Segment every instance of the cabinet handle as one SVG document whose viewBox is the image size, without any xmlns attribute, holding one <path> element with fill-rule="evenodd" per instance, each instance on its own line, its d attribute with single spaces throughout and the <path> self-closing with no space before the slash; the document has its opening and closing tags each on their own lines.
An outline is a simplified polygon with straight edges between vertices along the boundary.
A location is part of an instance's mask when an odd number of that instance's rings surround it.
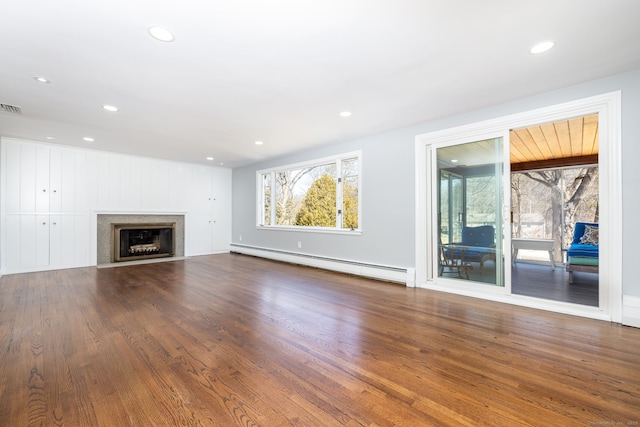
<svg viewBox="0 0 640 427">
<path fill-rule="evenodd" d="M 56 193 L 58 191 L 54 189 L 53 192 Z"/>
<path fill-rule="evenodd" d="M 57 223 L 55 222 L 51 223 L 54 225 L 57 225 Z"/>
<path fill-rule="evenodd" d="M 46 221 L 45 223 L 43 220 L 42 225 L 46 225 Z"/>
<path fill-rule="evenodd" d="M 46 189 L 43 189 L 42 192 L 46 192 Z"/>
</svg>

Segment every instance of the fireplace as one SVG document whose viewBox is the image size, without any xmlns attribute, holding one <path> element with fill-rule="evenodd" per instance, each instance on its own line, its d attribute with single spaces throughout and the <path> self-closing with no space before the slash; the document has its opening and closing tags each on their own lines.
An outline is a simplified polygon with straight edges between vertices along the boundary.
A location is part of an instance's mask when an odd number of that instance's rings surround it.
<svg viewBox="0 0 640 427">
<path fill-rule="evenodd" d="M 113 262 L 119 262 L 175 256 L 175 235 L 176 223 L 135 223 L 121 224 L 115 223 L 111 224 L 113 248 Z"/>
</svg>

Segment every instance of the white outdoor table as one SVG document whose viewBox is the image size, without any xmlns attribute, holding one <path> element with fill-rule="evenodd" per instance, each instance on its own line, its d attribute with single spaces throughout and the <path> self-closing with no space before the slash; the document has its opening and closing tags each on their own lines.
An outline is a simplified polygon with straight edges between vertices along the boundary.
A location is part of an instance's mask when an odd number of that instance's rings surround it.
<svg viewBox="0 0 640 427">
<path fill-rule="evenodd" d="M 555 269 L 555 264 L 554 260 L 553 251 L 554 240 L 550 239 L 537 239 L 515 238 L 511 238 L 512 246 L 512 264 L 515 264 L 517 257 L 519 249 L 527 250 L 531 250 L 546 251 L 549 255 L 549 259 L 552 269 Z"/>
</svg>

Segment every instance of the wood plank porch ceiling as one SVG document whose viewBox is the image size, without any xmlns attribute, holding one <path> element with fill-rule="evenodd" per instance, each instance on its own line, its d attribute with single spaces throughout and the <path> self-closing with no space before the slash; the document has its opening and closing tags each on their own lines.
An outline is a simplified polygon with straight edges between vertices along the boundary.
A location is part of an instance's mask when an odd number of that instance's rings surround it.
<svg viewBox="0 0 640 427">
<path fill-rule="evenodd" d="M 554 159 L 564 159 L 577 157 L 598 156 L 598 114 L 587 116 L 513 130 L 510 133 L 510 159 L 512 164 L 536 162 Z"/>
</svg>

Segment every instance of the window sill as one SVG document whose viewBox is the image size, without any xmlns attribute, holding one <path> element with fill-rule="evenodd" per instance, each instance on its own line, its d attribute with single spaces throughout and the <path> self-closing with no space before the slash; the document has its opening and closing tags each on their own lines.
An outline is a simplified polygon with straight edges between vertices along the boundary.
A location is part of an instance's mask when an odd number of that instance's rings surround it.
<svg viewBox="0 0 640 427">
<path fill-rule="evenodd" d="M 273 231 L 297 232 L 310 233 L 333 234 L 346 235 L 359 236 L 363 233 L 361 229 L 342 229 L 323 227 L 312 227 L 290 226 L 265 226 L 257 225 L 256 229 L 260 230 Z"/>
</svg>

